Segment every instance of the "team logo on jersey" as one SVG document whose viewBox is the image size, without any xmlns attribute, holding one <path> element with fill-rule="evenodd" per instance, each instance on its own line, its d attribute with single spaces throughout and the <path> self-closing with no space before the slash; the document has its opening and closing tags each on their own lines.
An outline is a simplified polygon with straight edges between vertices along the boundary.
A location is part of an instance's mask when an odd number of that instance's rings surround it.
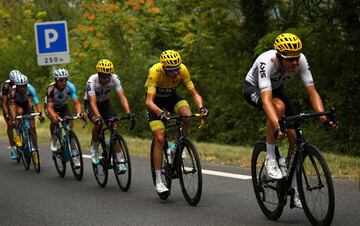
<svg viewBox="0 0 360 226">
<path fill-rule="evenodd" d="M 260 74 L 261 78 L 265 78 L 266 76 L 265 68 L 266 64 L 267 63 L 261 62 L 260 63 Z"/>
</svg>

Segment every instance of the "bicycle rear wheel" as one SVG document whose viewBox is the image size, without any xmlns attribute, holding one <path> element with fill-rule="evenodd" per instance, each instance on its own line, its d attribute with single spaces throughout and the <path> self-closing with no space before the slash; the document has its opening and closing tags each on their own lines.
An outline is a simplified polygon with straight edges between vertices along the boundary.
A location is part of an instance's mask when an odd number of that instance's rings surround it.
<svg viewBox="0 0 360 226">
<path fill-rule="evenodd" d="M 176 154 L 178 154 L 177 158 L 179 163 L 178 168 L 178 173 L 180 181 L 182 192 L 187 202 L 192 206 L 196 206 L 200 200 L 202 192 L 202 174 L 200 160 L 196 148 L 193 144 L 189 139 L 185 137 L 182 141 L 180 147 L 181 151 Z"/>
<path fill-rule="evenodd" d="M 92 163 L 93 173 L 94 171 L 95 178 L 97 182 L 100 187 L 105 187 L 107 183 L 108 177 L 108 171 L 109 165 L 108 167 L 107 152 L 106 145 L 104 141 L 102 141 L 100 142 L 99 153 L 99 164 L 96 164 Z"/>
<path fill-rule="evenodd" d="M 64 177 L 66 173 L 66 161 L 64 157 L 64 147 L 62 147 L 61 143 L 61 139 L 58 135 L 56 141 L 57 152 L 56 153 L 52 153 L 52 158 L 54 162 L 55 167 L 57 172 L 60 177 Z"/>
<path fill-rule="evenodd" d="M 251 168 L 253 187 L 257 201 L 262 211 L 267 218 L 271 220 L 277 220 L 281 216 L 283 209 L 279 188 L 281 181 L 279 180 L 274 180 L 268 177 L 267 172 L 265 167 L 266 149 L 266 145 L 264 142 L 260 142 L 255 145 L 252 155 L 251 164 Z"/>
<path fill-rule="evenodd" d="M 170 195 L 172 180 L 172 175 L 170 166 L 167 164 L 165 155 L 163 153 L 163 159 L 161 171 L 162 175 L 162 180 L 165 185 L 169 190 L 169 192 L 159 193 L 157 193 L 161 199 L 166 200 Z M 154 138 L 151 145 L 150 156 L 150 160 L 152 177 L 154 186 L 156 185 L 156 179 L 154 161 L 154 156 L 153 158 L 154 153 L 154 149 L 155 143 Z M 167 144 L 165 144 L 165 147 L 167 147 Z"/>
<path fill-rule="evenodd" d="M 68 148 L 68 149 L 70 152 L 70 162 L 74 177 L 78 180 L 81 180 L 83 176 L 83 160 L 81 148 L 79 141 L 75 133 L 74 132 L 70 132 L 70 136 L 69 138 L 70 144 Z M 79 165 L 81 166 L 76 166 L 74 161 L 76 161 L 81 164 Z M 73 149 L 71 146 L 72 142 L 73 144 Z"/>
<path fill-rule="evenodd" d="M 299 194 L 303 207 L 305 213 L 310 222 L 314 225 L 330 225 L 334 216 L 335 200 L 334 189 L 330 171 L 324 158 L 320 151 L 315 146 L 309 145 L 305 145 L 302 152 L 303 161 L 302 170 L 298 172 L 297 178 Z"/>
<path fill-rule="evenodd" d="M 131 166 L 130 157 L 127 145 L 122 135 L 119 134 L 111 141 L 110 150 L 112 150 L 113 158 L 113 168 L 116 180 L 121 190 L 126 191 L 129 189 L 131 182 Z M 120 159 L 118 159 L 117 160 L 115 147 L 119 147 L 120 149 Z"/>
</svg>

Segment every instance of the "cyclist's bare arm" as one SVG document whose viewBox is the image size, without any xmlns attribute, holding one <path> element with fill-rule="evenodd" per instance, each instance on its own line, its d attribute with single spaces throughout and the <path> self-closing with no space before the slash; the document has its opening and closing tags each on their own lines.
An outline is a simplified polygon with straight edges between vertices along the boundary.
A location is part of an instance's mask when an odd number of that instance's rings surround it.
<svg viewBox="0 0 360 226">
<path fill-rule="evenodd" d="M 307 95 L 308 93 L 310 103 L 312 107 L 315 112 L 323 112 L 324 110 L 323 103 L 318 92 L 317 91 L 314 85 L 310 85 L 306 87 Z M 320 116 L 320 119 L 322 122 L 326 120 L 328 118 L 325 116 Z"/>
<path fill-rule="evenodd" d="M 125 112 L 128 113 L 130 112 L 130 109 L 129 104 L 124 91 L 122 90 L 117 92 L 118 98 Z"/>
<path fill-rule="evenodd" d="M 101 116 L 97 107 L 96 96 L 94 95 L 90 96 L 89 95 L 89 100 L 90 106 L 93 112 L 95 118 L 96 118 Z"/>
<path fill-rule="evenodd" d="M 8 103 L 8 96 L 6 95 L 2 95 L 2 111 L 4 114 L 4 118 L 8 113 L 7 105 Z"/>
<path fill-rule="evenodd" d="M 198 91 L 194 88 L 188 90 L 189 92 L 192 96 L 197 107 L 200 108 L 204 106 L 203 103 L 202 97 L 199 95 Z"/>
<path fill-rule="evenodd" d="M 161 110 L 154 102 L 154 99 L 156 95 L 157 94 L 147 93 L 146 100 L 146 106 L 153 112 L 157 115 L 158 115 L 162 112 L 162 108 Z"/>
<path fill-rule="evenodd" d="M 53 101 L 49 98 L 47 100 L 46 109 L 50 116 L 50 119 L 53 120 L 56 118 L 57 114 L 54 110 L 54 105 Z"/>
<path fill-rule="evenodd" d="M 78 98 L 72 100 L 74 104 L 75 108 L 75 109 L 77 113 L 78 114 L 82 112 L 81 104 Z"/>
</svg>

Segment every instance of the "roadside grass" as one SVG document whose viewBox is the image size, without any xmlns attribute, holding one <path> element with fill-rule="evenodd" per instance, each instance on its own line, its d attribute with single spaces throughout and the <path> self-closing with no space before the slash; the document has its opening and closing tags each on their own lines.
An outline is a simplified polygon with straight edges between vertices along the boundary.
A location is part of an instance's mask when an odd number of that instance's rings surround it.
<svg viewBox="0 0 360 226">
<path fill-rule="evenodd" d="M 234 146 L 223 144 L 218 144 L 199 142 L 194 142 L 200 155 L 201 159 L 221 164 L 229 164 L 238 165 L 244 168 L 250 168 L 251 162 L 251 156 L 253 147 L 247 146 Z M 360 182 L 360 157 L 350 156 L 328 153 L 323 153 L 330 169 L 332 173 L 333 177 L 340 178 L 350 179 L 354 181 Z M 128 136 L 124 136 L 129 148 L 131 155 L 149 157 L 151 141 L 149 131 L 149 139 L 142 139 Z M 81 144 L 83 154 L 90 154 L 91 130 L 92 126 L 90 122 L 85 128 L 82 128 L 82 122 L 79 120 L 75 122 L 75 131 L 77 134 Z M 45 142 L 49 143 L 50 138 L 49 125 L 49 120 L 48 120 L 41 126 L 37 121 L 37 130 L 39 142 Z M 6 124 L 4 120 L 0 120 L 0 127 L 5 129 L 0 130 L 0 134 L 3 140 L 7 140 L 6 129 Z M 287 148 L 282 146 L 279 148 L 284 156 L 283 150 Z M 44 152 L 48 150 L 40 150 Z"/>
</svg>

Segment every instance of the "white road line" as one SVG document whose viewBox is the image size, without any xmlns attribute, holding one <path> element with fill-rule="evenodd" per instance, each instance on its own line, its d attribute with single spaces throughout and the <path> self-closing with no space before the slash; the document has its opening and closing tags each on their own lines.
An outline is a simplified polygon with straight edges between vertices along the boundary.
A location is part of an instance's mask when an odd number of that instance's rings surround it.
<svg viewBox="0 0 360 226">
<path fill-rule="evenodd" d="M 238 179 L 247 180 L 251 179 L 253 177 L 246 175 L 236 174 L 223 172 L 219 171 L 208 170 L 202 169 L 202 173 L 205 174 L 209 175 L 225 177 Z M 84 159 L 85 158 L 89 158 L 90 159 L 91 157 L 92 156 L 83 154 Z"/>
</svg>

